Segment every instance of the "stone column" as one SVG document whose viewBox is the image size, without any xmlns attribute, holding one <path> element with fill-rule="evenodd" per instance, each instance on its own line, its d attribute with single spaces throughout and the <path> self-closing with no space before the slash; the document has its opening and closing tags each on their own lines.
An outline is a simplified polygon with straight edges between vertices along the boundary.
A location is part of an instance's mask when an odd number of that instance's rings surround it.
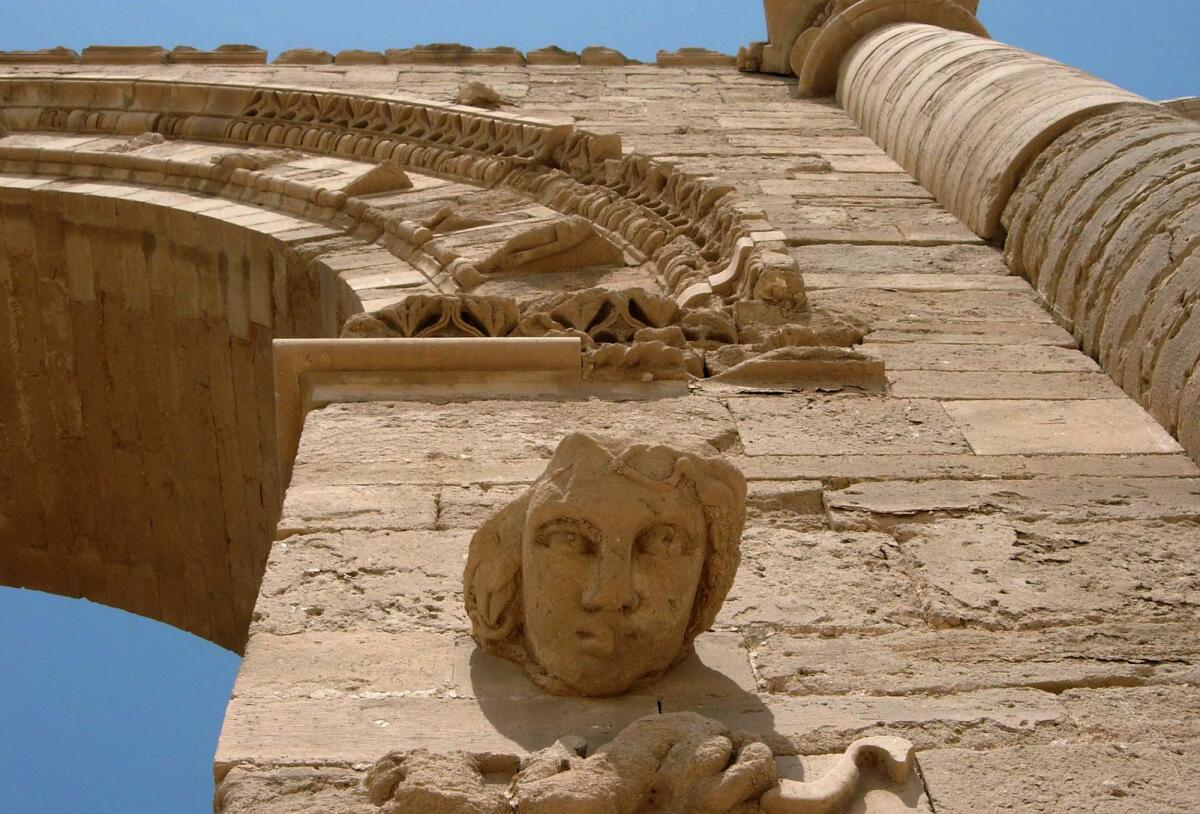
<svg viewBox="0 0 1200 814">
<path fill-rule="evenodd" d="M 787 47 L 800 96 L 834 96 L 862 129 L 976 234 L 1003 245 L 1010 268 L 1033 282 L 1049 309 L 1116 381 L 1186 446 L 1194 457 L 1200 457 L 1200 213 L 1200 124 L 1186 119 L 1187 108 L 1164 107 L 1069 66 L 988 39 L 972 12 L 975 5 L 944 0 L 835 0 L 826 4 L 767 2 L 772 38 L 792 38 L 754 46 L 742 53 L 743 66 L 787 72 L 771 58 Z M 804 24 L 787 26 L 785 5 Z"/>
</svg>

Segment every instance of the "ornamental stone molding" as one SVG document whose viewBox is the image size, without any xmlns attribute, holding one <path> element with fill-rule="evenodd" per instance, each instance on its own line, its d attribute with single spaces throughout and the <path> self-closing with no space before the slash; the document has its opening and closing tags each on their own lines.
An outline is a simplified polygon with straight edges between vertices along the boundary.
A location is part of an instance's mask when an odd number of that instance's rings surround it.
<svg viewBox="0 0 1200 814">
<path fill-rule="evenodd" d="M 775 231 L 759 214 L 740 206 L 728 185 L 677 171 L 666 163 L 643 156 L 622 154 L 619 138 L 494 111 L 410 100 L 361 97 L 338 93 L 145 81 L 12 78 L 0 80 L 0 124 L 12 131 L 35 130 L 136 134 L 153 131 L 165 137 L 287 149 L 395 165 L 480 186 L 512 188 L 568 215 L 585 217 L 653 260 L 673 296 L 684 306 L 708 302 L 715 296 L 772 296 L 773 285 L 762 286 L 751 270 L 762 265 L 755 256 L 776 248 Z M 350 200 L 348 214 L 383 229 L 390 228 L 367 203 Z M 793 301 L 803 286 L 793 264 L 782 293 Z M 451 275 L 472 282 L 479 280 L 472 268 L 458 263 Z M 328 199 L 335 206 L 347 205 L 347 195 Z M 442 257 L 445 268 L 455 259 Z M 741 250 L 748 239 L 752 252 Z"/>
</svg>

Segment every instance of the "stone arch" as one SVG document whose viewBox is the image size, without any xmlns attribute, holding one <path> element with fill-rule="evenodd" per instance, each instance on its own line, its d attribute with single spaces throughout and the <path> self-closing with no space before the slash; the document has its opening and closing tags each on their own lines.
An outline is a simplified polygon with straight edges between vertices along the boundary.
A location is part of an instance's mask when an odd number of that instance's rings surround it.
<svg viewBox="0 0 1200 814">
<path fill-rule="evenodd" d="M 272 234 L 237 222 L 256 211 L 235 205 L 213 210 L 211 198 L 136 189 L 87 190 L 87 184 L 45 181 L 35 187 L 8 180 L 0 186 L 0 263 L 6 272 L 0 286 L 0 363 L 13 390 L 4 399 L 3 471 L 0 475 L 0 583 L 87 598 L 170 623 L 231 649 L 241 649 L 278 513 L 281 490 L 276 452 L 271 344 L 275 337 L 325 335 L 319 286 L 296 255 Z"/>
</svg>

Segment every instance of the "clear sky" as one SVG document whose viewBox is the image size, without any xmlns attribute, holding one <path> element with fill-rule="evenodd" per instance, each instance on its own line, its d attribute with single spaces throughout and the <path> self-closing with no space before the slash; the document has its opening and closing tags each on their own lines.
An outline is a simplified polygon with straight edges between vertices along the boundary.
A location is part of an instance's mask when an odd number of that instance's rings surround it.
<svg viewBox="0 0 1200 814">
<path fill-rule="evenodd" d="M 236 656 L 182 632 L 121 612 L 88 603 L 0 588 L 0 811 L 4 814 L 158 814 L 202 814 L 211 811 L 211 758 L 238 662 Z M 609 0 L 601 5 L 568 0 L 208 0 L 88 0 L 13 3 L 5 7 L 0 50 L 66 45 L 78 49 L 93 43 L 213 46 L 228 42 L 250 42 L 276 53 L 290 47 L 385 49 L 426 42 L 457 41 L 479 46 L 512 45 L 527 50 L 553 43 L 572 49 L 601 43 L 648 61 L 657 49 L 697 45 L 729 52 L 765 34 L 758 0 Z M 981 17 L 997 39 L 1050 55 L 1155 99 L 1200 94 L 1200 3 L 1195 0 L 982 0 Z"/>
</svg>

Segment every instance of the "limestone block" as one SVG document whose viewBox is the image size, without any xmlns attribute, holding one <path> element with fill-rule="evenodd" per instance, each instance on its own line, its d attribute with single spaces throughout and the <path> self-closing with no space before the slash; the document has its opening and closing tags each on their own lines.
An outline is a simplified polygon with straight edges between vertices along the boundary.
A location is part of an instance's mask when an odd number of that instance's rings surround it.
<svg viewBox="0 0 1200 814">
<path fill-rule="evenodd" d="M 1049 372 L 1045 373 L 1004 372 L 972 372 L 898 371 L 890 375 L 891 394 L 906 398 L 930 398 L 951 402 L 957 400 L 1009 400 L 1025 398 L 1040 401 L 1063 400 L 1113 400 L 1124 402 L 1123 394 L 1107 375 L 1100 373 Z"/>
<path fill-rule="evenodd" d="M 295 469 L 297 483 L 324 482 L 318 478 L 342 472 L 350 483 L 441 483 L 437 474 L 467 464 L 466 483 L 482 482 L 470 469 L 505 464 L 517 465 L 522 472 L 531 459 L 539 467 L 526 482 L 538 475 L 563 435 L 575 430 L 614 437 L 631 437 L 677 445 L 694 445 L 724 451 L 737 441 L 736 429 L 728 411 L 714 399 L 680 398 L 643 402 L 602 402 L 486 401 L 469 404 L 437 404 L 414 402 L 333 405 L 308 415 Z M 459 479 L 447 481 L 452 486 L 464 482 Z M 434 449 L 429 446 L 432 438 L 439 439 Z"/>
<path fill-rule="evenodd" d="M 630 64 L 630 60 L 621 52 L 611 48 L 593 45 L 585 47 L 580 55 L 580 64 L 586 67 L 613 66 L 622 66 Z"/>
<path fill-rule="evenodd" d="M 663 67 L 736 67 L 736 56 L 725 54 L 704 48 L 686 47 L 673 51 L 658 51 L 656 58 L 657 66 Z"/>
<path fill-rule="evenodd" d="M 474 699 L 403 697 L 388 696 L 356 698 L 238 700 L 228 711 L 216 753 L 218 771 L 242 763 L 369 764 L 396 748 L 520 755 L 551 746 L 566 733 L 578 733 L 593 750 L 611 739 L 617 732 L 640 718 L 659 713 L 655 697 L 630 694 L 616 699 L 567 698 L 544 695 L 537 698 L 494 698 L 484 704 Z"/>
<path fill-rule="evenodd" d="M 945 408 L 978 455 L 1012 454 L 1137 454 L 1174 453 L 1182 450 L 1168 433 L 1143 410 L 1130 400 L 1109 398 L 1080 401 L 1045 401 L 1023 400 L 989 401 L 959 401 L 947 403 Z"/>
<path fill-rule="evenodd" d="M 277 540 L 291 536 L 340 530 L 400 530 L 433 526 L 437 518 L 436 508 L 430 490 L 419 486 L 367 485 L 329 485 L 318 487 L 297 485 L 288 489 L 276 534 Z"/>
<path fill-rule="evenodd" d="M 461 531 L 439 532 L 430 530 L 399 532 L 351 532 L 293 537 L 273 545 L 256 610 L 253 631 L 283 636 L 306 632 L 347 631 L 464 633 L 468 630 L 467 619 L 462 609 L 461 580 L 469 535 Z"/>
<path fill-rule="evenodd" d="M 51 49 L 0 51 L 0 64 L 77 64 L 80 60 L 79 54 L 75 50 L 59 46 Z"/>
<path fill-rule="evenodd" d="M 108 64 L 121 65 L 144 64 L 160 64 L 167 61 L 168 53 L 166 49 L 160 46 L 117 46 L 94 45 L 83 48 L 81 58 L 81 64 Z"/>
<path fill-rule="evenodd" d="M 1027 515 L 1043 514 L 1048 517 L 1019 521 L 976 515 L 897 527 L 904 555 L 910 560 L 927 619 L 939 625 L 971 624 L 992 627 L 1023 627 L 1123 619 L 1163 619 L 1195 616 L 1199 602 L 1195 572 L 1177 565 L 1200 537 L 1200 528 L 1193 520 L 1174 524 L 1171 517 L 1155 520 L 1113 522 L 1089 518 L 1065 520 L 1062 515 L 1087 513 L 1087 509 L 1068 512 L 1055 503 L 1044 508 L 1030 507 Z M 1174 637 L 1156 640 L 1165 647 L 1186 648 L 1178 631 Z M 1032 492 L 1040 481 L 1030 481 L 1027 488 Z M 1132 631 L 1128 635 L 1130 647 L 1136 639 Z M 1159 660 L 1171 660 L 1165 652 Z"/>
<path fill-rule="evenodd" d="M 509 65 L 520 66 L 525 65 L 525 58 L 520 51 L 510 47 L 480 48 L 478 49 L 454 43 L 436 43 L 438 44 L 419 45 L 409 49 L 388 49 L 384 52 L 388 64 L 433 64 L 456 65 Z"/>
<path fill-rule="evenodd" d="M 565 50 L 555 45 L 550 45 L 543 48 L 525 53 L 526 65 L 535 66 L 576 65 L 580 64 L 580 55 L 576 52 Z"/>
<path fill-rule="evenodd" d="M 224 44 L 211 51 L 197 49 L 185 46 L 177 46 L 168 53 L 166 58 L 168 63 L 189 64 L 242 65 L 266 65 L 268 52 L 253 45 Z"/>
<path fill-rule="evenodd" d="M 387 63 L 384 52 L 354 49 L 345 49 L 338 52 L 334 57 L 334 63 L 340 65 L 382 65 Z"/>
<path fill-rule="evenodd" d="M 362 781 L 362 773 L 352 769 L 305 766 L 263 767 L 247 765 L 233 768 L 219 780 L 213 809 L 220 814 L 298 814 L 312 810 L 335 811 L 341 814 L 374 814 L 379 810 L 369 799 Z"/>
<path fill-rule="evenodd" d="M 446 693 L 452 685 L 455 665 L 455 635 L 420 631 L 389 633 L 362 630 L 349 632 L 330 631 L 279 636 L 259 632 L 251 639 L 233 694 L 239 698 L 350 698 L 372 693 L 423 696 Z"/>
<path fill-rule="evenodd" d="M 1105 726 L 1101 714 L 1105 700 L 1122 697 L 1110 691 L 1071 688 L 1123 686 L 1187 680 L 1194 674 L 1197 642 L 1191 624 L 1127 623 L 1016 632 L 972 630 L 903 631 L 876 636 L 840 636 L 836 638 L 776 634 L 754 650 L 755 669 L 765 691 L 795 695 L 885 694 L 890 695 L 940 695 L 1006 687 L 1023 687 L 1055 692 L 1069 690 L 1095 722 L 1094 727 Z M 1190 688 L 1156 687 L 1136 691 L 1154 700 L 1165 694 L 1195 704 L 1197 693 Z M 1179 729 L 1196 738 L 1195 726 L 1181 720 Z"/>
<path fill-rule="evenodd" d="M 1002 689 L 962 693 L 939 697 L 917 696 L 809 696 L 799 697 L 763 696 L 751 703 L 729 704 L 721 702 L 699 703 L 693 701 L 664 703 L 662 712 L 691 711 L 714 719 L 737 731 L 759 733 L 776 754 L 824 754 L 842 751 L 856 739 L 866 736 L 893 736 L 911 741 L 919 750 L 943 748 L 948 744 L 973 749 L 997 748 L 1013 744 L 1049 744 L 1076 731 L 1061 701 L 1051 693 L 1027 689 Z"/>
<path fill-rule="evenodd" d="M 949 481 L 925 484 L 903 481 L 858 484 L 847 489 L 826 492 L 826 504 L 834 524 L 852 528 L 893 527 L 909 518 L 1001 510 L 1014 513 L 1027 520 L 1053 519 L 1078 521 L 1133 520 L 1193 521 L 1200 513 L 1194 499 L 1200 492 L 1200 481 L 1188 478 L 1167 478 L 1163 479 L 1094 477 L 1083 479 L 1040 479 L 1035 482 L 1004 481 L 986 482 Z"/>
<path fill-rule="evenodd" d="M 1200 741 L 1200 718 L 1197 714 L 1200 703 L 1200 690 L 1195 685 L 1195 669 L 1187 685 L 1136 687 L 1105 687 L 1073 689 L 1064 692 L 1062 698 L 1069 714 L 1081 731 L 1091 739 L 1127 743 L 1135 742 L 1169 745 Z"/>
<path fill-rule="evenodd" d="M 885 535 L 795 530 L 791 528 L 751 525 L 742 538 L 743 563 L 717 622 L 719 628 L 804 630 L 831 633 L 842 631 L 873 631 L 911 624 L 919 619 L 919 611 L 910 581 L 887 555 L 898 553 L 893 540 Z"/>
<path fill-rule="evenodd" d="M 887 399 L 866 396 L 816 397 L 798 396 L 784 399 L 751 397 L 731 399 L 729 403 L 746 453 L 750 455 L 827 455 L 871 453 L 886 449 L 889 454 L 939 454 L 970 451 L 966 441 L 940 405 L 933 401 Z"/>
<path fill-rule="evenodd" d="M 334 60 L 333 55 L 327 51 L 308 48 L 297 48 L 283 51 L 273 60 L 273 64 L 288 65 L 317 65 L 332 64 Z"/>
<path fill-rule="evenodd" d="M 935 749 L 921 754 L 921 766 L 935 810 L 949 814 L 973 814 L 986 811 L 1002 811 L 1023 814 L 1050 811 L 1074 814 L 1093 812 L 1116 814 L 1133 810 L 1163 814 L 1187 810 L 1193 806 L 1194 788 L 1189 759 L 1195 743 L 1146 744 L 1068 742 L 1059 744 L 1023 745 L 982 752 L 963 749 Z"/>
</svg>

